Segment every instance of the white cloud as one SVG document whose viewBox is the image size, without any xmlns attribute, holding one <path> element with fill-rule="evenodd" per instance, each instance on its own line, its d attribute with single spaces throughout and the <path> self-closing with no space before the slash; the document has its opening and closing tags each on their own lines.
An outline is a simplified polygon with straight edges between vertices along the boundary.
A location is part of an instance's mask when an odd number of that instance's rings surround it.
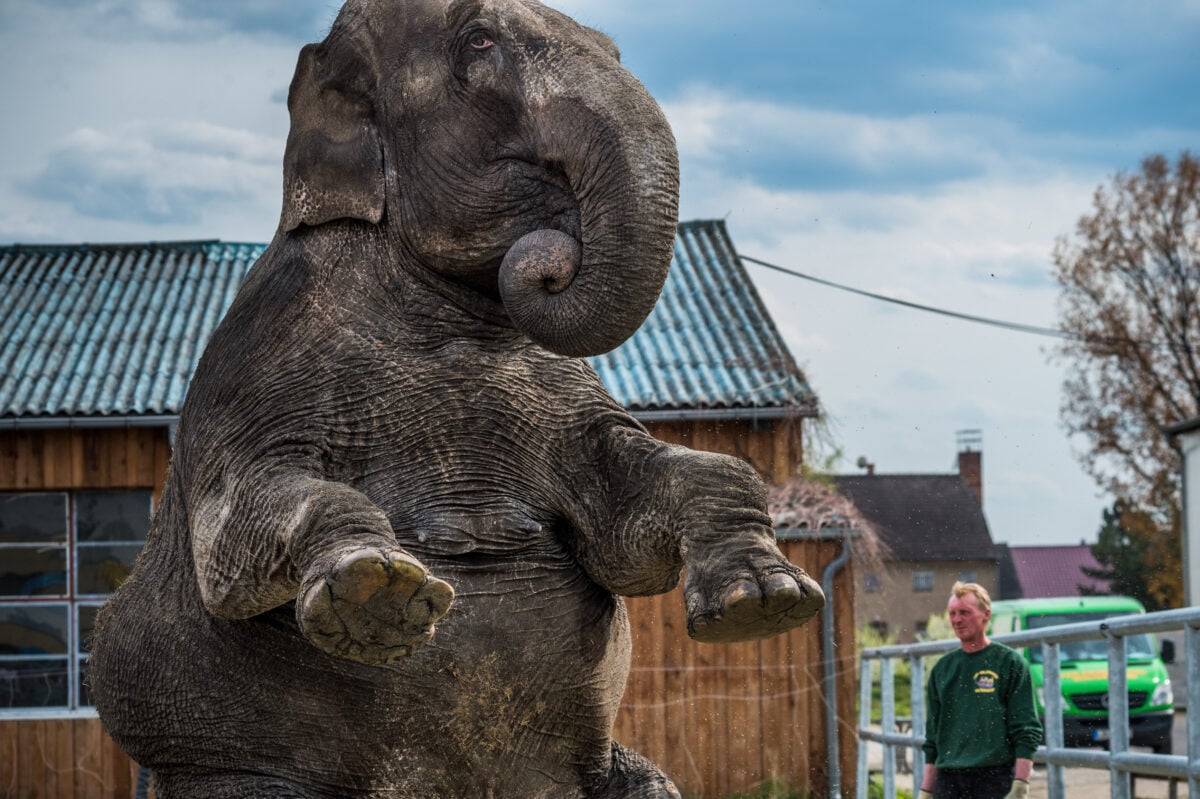
<svg viewBox="0 0 1200 799">
<path fill-rule="evenodd" d="M 1005 135 L 1010 126 L 997 120 L 946 114 L 915 115 L 896 117 L 841 112 L 744 98 L 702 86 L 692 86 L 679 98 L 662 104 L 673 127 L 682 158 L 713 163 L 748 153 L 757 153 L 785 164 L 799 160 L 819 161 L 827 171 L 887 174 L 898 169 L 926 169 L 936 176 L 950 169 L 982 170 L 999 162 L 989 140 Z"/>
<path fill-rule="evenodd" d="M 67 203 L 76 214 L 99 219 L 138 219 L 152 225 L 200 221 L 209 204 L 265 200 L 265 191 L 276 194 L 282 141 L 243 130 L 232 129 L 202 122 L 144 122 L 128 123 L 107 132 L 85 127 L 71 133 L 52 153 L 47 163 L 26 186 L 28 192 L 39 199 Z"/>
<path fill-rule="evenodd" d="M 1058 422 L 1060 370 L 1046 362 L 1045 350 L 1055 342 L 892 306 L 747 265 L 771 313 L 831 418 L 834 434 L 850 463 L 861 454 L 876 462 L 880 472 L 953 472 L 955 430 L 983 427 L 988 518 L 996 539 L 1029 544 L 1046 534 L 1093 537 L 1102 504 L 1090 479 L 1082 474 Z M 940 185 L 921 192 L 773 190 L 711 168 L 685 172 L 684 217 L 725 217 L 740 253 L 862 289 L 961 312 L 1048 327 L 1055 326 L 1055 286 L 1030 275 L 1048 275 L 1054 237 L 1071 231 L 1103 174 L 1071 174 L 1046 165 L 1027 174 L 998 173 Z M 1004 480 L 1012 470 L 1030 483 L 1027 494 Z"/>
<path fill-rule="evenodd" d="M 980 65 L 970 68 L 923 69 L 904 76 L 909 86 L 938 91 L 961 97 L 1022 94 L 1026 99 L 1062 96 L 1089 82 L 1103 80 L 1104 72 L 1100 68 L 1064 51 L 1048 37 L 1044 19 L 1032 19 L 1018 15 L 1007 21 L 1011 34 L 992 51 L 984 54 Z"/>
</svg>

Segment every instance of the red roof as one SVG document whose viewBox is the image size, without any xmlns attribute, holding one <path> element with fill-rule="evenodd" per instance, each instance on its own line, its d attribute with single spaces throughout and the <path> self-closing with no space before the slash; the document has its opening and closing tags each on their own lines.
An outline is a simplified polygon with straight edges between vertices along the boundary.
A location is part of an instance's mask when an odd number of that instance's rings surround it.
<svg viewBox="0 0 1200 799">
<path fill-rule="evenodd" d="M 1081 596 L 1080 584 L 1104 593 L 1111 592 L 1107 582 L 1088 577 L 1082 571 L 1082 567 L 1101 568 L 1087 545 L 1067 546 L 1013 546 L 1009 548 L 1021 589 L 1021 598 L 1038 598 L 1072 596 Z"/>
</svg>

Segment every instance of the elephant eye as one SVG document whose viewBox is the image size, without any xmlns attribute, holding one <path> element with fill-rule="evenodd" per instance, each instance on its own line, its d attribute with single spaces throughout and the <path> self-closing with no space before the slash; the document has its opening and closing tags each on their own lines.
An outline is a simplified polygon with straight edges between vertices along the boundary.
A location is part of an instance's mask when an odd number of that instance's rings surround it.
<svg viewBox="0 0 1200 799">
<path fill-rule="evenodd" d="M 494 42 L 490 35 L 482 31 L 477 31 L 468 37 L 468 43 L 474 50 L 485 50 L 493 46 Z"/>
</svg>

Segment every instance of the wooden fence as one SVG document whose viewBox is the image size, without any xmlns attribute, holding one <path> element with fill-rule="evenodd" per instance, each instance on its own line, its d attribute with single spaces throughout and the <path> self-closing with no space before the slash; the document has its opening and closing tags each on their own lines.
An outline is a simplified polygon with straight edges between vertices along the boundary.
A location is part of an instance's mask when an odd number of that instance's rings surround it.
<svg viewBox="0 0 1200 799">
<path fill-rule="evenodd" d="M 79 719 L 1 721 L 0 726 L 0 798 L 9 799 L 128 799 L 133 798 L 138 768 L 112 741 L 104 731 L 99 718 Z"/>
<path fill-rule="evenodd" d="M 828 796 L 829 764 L 822 685 L 821 623 L 819 617 L 796 631 L 763 641 L 729 645 L 698 644 L 687 637 L 681 589 L 667 595 L 627 600 L 633 632 L 633 666 L 613 737 L 660 765 L 676 782 L 684 796 L 719 799 L 772 783 L 818 796 Z M 851 567 L 838 575 L 834 586 L 835 634 L 841 780 L 844 794 L 853 795 L 856 757 L 854 639 Z M 840 553 L 839 541 L 780 542 L 787 557 L 819 579 L 823 569 Z"/>
</svg>

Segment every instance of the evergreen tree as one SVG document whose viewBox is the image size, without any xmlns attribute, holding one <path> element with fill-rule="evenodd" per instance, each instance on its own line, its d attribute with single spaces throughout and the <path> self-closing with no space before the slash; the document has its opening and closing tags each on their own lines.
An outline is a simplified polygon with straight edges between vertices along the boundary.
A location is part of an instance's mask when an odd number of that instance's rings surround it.
<svg viewBox="0 0 1200 799">
<path fill-rule="evenodd" d="M 1165 517 L 1137 508 L 1126 500 L 1116 500 L 1111 509 L 1103 510 L 1103 524 L 1099 532 L 1097 543 L 1091 546 L 1091 551 L 1101 568 L 1082 567 L 1082 571 L 1088 577 L 1106 582 L 1111 590 L 1105 591 L 1079 586 L 1084 595 L 1118 594 L 1137 598 L 1150 612 L 1182 606 L 1181 583 L 1176 577 L 1181 539 L 1181 519 L 1178 513 L 1168 512 Z"/>
</svg>

